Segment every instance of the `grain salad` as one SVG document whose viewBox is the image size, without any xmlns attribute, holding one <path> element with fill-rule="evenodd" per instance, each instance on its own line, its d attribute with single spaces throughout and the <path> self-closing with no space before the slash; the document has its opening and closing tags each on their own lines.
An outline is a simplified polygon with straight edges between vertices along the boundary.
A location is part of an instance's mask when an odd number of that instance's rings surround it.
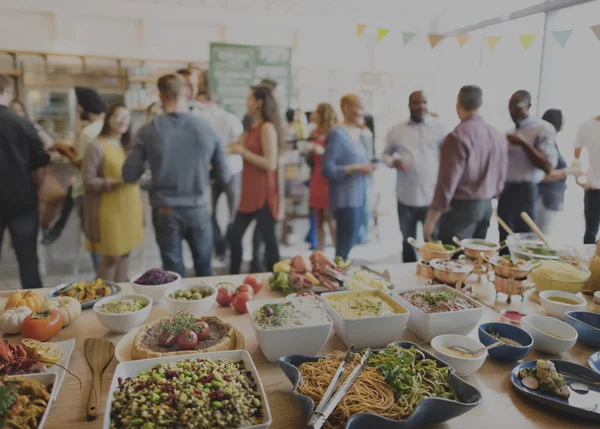
<svg viewBox="0 0 600 429">
<path fill-rule="evenodd" d="M 263 405 L 251 372 L 246 369 L 242 361 L 212 360 L 197 359 L 170 363 L 165 365 L 158 365 L 132 378 L 119 379 L 119 385 L 113 396 L 111 412 L 111 429 L 134 428 L 148 429 L 219 428 L 233 429 L 260 424 L 263 420 L 264 414 Z"/>
</svg>

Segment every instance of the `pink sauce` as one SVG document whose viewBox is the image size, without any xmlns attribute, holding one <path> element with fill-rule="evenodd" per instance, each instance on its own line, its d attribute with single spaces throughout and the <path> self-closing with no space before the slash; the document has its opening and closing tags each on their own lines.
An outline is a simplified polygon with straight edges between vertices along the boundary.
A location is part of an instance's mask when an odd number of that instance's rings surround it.
<svg viewBox="0 0 600 429">
<path fill-rule="evenodd" d="M 514 311 L 507 311 L 503 313 L 502 314 L 503 317 L 512 321 L 520 322 L 522 318 L 524 315 L 518 312 Z"/>
</svg>

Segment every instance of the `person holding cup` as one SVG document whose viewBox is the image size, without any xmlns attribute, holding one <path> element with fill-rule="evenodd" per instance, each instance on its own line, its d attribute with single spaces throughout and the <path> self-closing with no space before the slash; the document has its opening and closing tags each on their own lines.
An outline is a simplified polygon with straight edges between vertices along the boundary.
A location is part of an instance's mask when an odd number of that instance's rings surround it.
<svg viewBox="0 0 600 429">
<path fill-rule="evenodd" d="M 344 118 L 342 124 L 331 129 L 326 138 L 321 170 L 324 177 L 328 178 L 329 188 L 329 207 L 334 216 L 336 223 L 336 256 L 347 259 L 351 250 L 358 241 L 358 235 L 365 205 L 367 204 L 367 177 L 374 172 L 376 165 L 368 160 L 366 152 L 364 120 L 364 109 L 360 98 L 352 93 L 342 97 L 340 103 L 341 110 Z"/>
</svg>

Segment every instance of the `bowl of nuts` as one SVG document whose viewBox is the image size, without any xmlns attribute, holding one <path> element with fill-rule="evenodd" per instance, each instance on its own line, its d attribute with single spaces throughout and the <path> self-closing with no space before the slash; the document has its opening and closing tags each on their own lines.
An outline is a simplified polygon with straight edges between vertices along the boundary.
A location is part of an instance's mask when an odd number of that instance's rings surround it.
<svg viewBox="0 0 600 429">
<path fill-rule="evenodd" d="M 203 284 L 197 285 L 175 285 L 167 290 L 166 302 L 170 312 L 173 315 L 185 310 L 196 317 L 204 316 L 212 307 L 216 303 L 217 290 L 211 286 Z"/>
</svg>

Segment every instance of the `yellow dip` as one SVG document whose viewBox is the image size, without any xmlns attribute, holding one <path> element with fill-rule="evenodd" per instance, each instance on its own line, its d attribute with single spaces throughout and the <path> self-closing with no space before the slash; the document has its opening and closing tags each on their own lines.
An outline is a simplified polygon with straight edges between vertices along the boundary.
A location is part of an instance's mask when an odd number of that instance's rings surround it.
<svg viewBox="0 0 600 429">
<path fill-rule="evenodd" d="M 403 307 L 394 301 L 391 297 L 380 291 L 357 291 L 357 292 L 334 294 L 325 298 L 331 307 L 345 319 L 352 319 L 385 316 L 405 313 L 406 311 Z"/>
<path fill-rule="evenodd" d="M 579 302 L 571 299 L 558 296 L 551 296 L 546 298 L 550 301 L 562 303 L 570 305 L 576 305 L 580 304 Z"/>
</svg>

